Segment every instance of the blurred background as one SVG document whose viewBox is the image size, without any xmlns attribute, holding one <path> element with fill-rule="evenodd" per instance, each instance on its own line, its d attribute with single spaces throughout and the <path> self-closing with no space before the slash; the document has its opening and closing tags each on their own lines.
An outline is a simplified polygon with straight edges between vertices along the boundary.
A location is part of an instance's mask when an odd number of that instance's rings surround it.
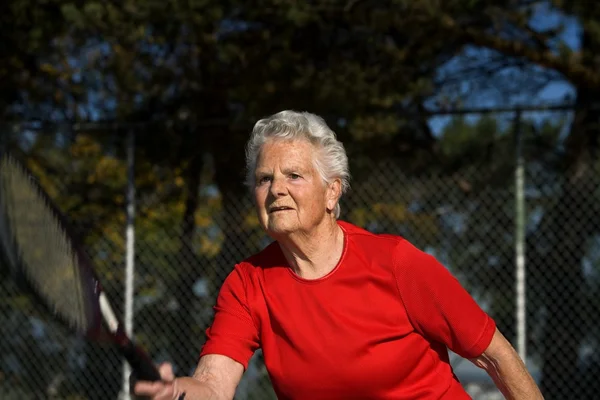
<svg viewBox="0 0 600 400">
<path fill-rule="evenodd" d="M 78 230 L 122 319 L 157 362 L 171 361 L 180 375 L 191 373 L 212 317 L 212 306 L 221 284 L 235 263 L 267 245 L 243 185 L 244 145 L 254 121 L 282 109 L 308 110 L 323 116 L 345 144 L 351 162 L 352 190 L 342 201 L 342 218 L 372 231 L 399 234 L 435 256 L 455 274 L 516 347 L 548 399 L 600 399 L 600 182 L 598 154 L 600 89 L 600 3 L 588 1 L 480 0 L 333 0 L 311 1 L 267 0 L 4 0 L 0 5 L 0 145 L 23 159 Z M 16 287 L 5 268 L 0 268 L 0 398 L 5 399 L 126 399 L 127 384 L 121 359 L 107 346 L 87 344 L 53 322 Z M 487 375 L 464 359 L 452 358 L 454 369 L 473 399 L 501 399 Z M 270 383 L 258 352 L 238 389 L 237 399 L 274 399 Z"/>
</svg>

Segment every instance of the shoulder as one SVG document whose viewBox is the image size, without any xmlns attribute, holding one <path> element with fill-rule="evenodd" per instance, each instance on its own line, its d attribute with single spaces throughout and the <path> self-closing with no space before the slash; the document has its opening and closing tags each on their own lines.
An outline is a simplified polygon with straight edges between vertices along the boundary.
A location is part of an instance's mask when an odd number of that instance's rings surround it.
<svg viewBox="0 0 600 400">
<path fill-rule="evenodd" d="M 353 250 L 364 250 L 371 254 L 384 254 L 392 258 L 394 262 L 416 260 L 430 257 L 428 254 L 418 248 L 405 238 L 400 235 L 388 233 L 374 233 L 347 222 L 343 221 L 338 221 L 345 233 L 349 243 L 353 248 Z"/>
<path fill-rule="evenodd" d="M 277 242 L 273 241 L 263 249 L 237 263 L 234 269 L 245 278 L 253 277 L 254 276 L 261 271 L 265 269 L 280 267 L 284 265 L 285 261 L 283 254 Z"/>
<path fill-rule="evenodd" d="M 348 222 L 344 221 L 338 221 L 338 225 L 342 228 L 347 239 L 352 244 L 360 247 L 367 246 L 377 246 L 377 248 L 392 248 L 405 240 L 402 236 L 385 233 L 375 233 Z"/>
<path fill-rule="evenodd" d="M 412 276 L 432 274 L 437 274 L 446 269 L 437 261 L 434 256 L 419 248 L 414 244 L 403 236 L 389 233 L 374 233 L 346 222 L 340 221 L 339 224 L 344 230 L 348 239 L 350 251 L 357 253 L 363 253 L 367 259 L 375 260 L 381 265 L 388 265 L 393 271 L 395 275 Z"/>
</svg>

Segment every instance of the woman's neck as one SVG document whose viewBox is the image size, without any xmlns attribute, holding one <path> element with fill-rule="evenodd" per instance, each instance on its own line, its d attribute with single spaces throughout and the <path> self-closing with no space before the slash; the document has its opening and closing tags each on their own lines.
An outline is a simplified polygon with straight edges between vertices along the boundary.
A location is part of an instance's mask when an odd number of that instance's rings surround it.
<svg viewBox="0 0 600 400">
<path fill-rule="evenodd" d="M 299 276 L 305 279 L 318 279 L 330 273 L 337 265 L 341 257 L 344 246 L 344 235 L 343 231 L 334 219 L 326 221 L 315 229 L 311 231 L 310 235 L 299 232 L 278 240 L 283 253 L 293 271 Z"/>
</svg>

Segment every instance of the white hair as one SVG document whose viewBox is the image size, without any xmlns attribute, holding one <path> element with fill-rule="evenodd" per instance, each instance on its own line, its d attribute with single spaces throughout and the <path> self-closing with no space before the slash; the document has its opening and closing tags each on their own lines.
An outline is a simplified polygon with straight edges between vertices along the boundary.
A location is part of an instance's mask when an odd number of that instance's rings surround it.
<svg viewBox="0 0 600 400">
<path fill-rule="evenodd" d="M 318 156 L 314 158 L 315 167 L 325 183 L 330 183 L 337 178 L 341 180 L 341 194 L 346 193 L 350 186 L 349 182 L 350 178 L 347 154 L 342 143 L 337 139 L 335 134 L 321 117 L 311 113 L 286 110 L 272 115 L 257 122 L 254 127 L 246 147 L 246 185 L 252 189 L 255 185 L 255 171 L 258 155 L 263 145 L 269 140 L 308 140 L 318 151 Z M 336 218 L 340 215 L 339 200 L 333 211 Z"/>
</svg>

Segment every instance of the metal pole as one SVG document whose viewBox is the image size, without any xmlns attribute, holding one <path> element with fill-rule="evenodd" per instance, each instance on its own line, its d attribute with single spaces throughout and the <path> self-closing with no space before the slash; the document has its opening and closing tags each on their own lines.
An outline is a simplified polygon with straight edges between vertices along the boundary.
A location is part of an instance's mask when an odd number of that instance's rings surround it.
<svg viewBox="0 0 600 400">
<path fill-rule="evenodd" d="M 127 132 L 127 163 L 126 228 L 126 255 L 125 260 L 126 264 L 125 277 L 125 290 L 124 323 L 125 331 L 129 337 L 132 337 L 133 331 L 133 297 L 134 275 L 135 251 L 135 229 L 134 225 L 135 219 L 135 176 L 134 172 L 135 158 L 135 133 L 133 129 Z M 122 396 L 125 400 L 130 398 L 129 378 L 131 371 L 128 362 L 123 362 L 123 391 Z"/>
<path fill-rule="evenodd" d="M 515 193 L 516 214 L 515 231 L 515 251 L 516 273 L 516 310 L 517 332 L 517 351 L 522 360 L 526 363 L 526 276 L 525 237 L 526 221 L 525 216 L 526 212 L 525 191 L 525 168 L 522 150 L 522 135 L 521 126 L 522 112 L 518 108 L 515 115 L 514 130 L 516 145 Z"/>
</svg>

